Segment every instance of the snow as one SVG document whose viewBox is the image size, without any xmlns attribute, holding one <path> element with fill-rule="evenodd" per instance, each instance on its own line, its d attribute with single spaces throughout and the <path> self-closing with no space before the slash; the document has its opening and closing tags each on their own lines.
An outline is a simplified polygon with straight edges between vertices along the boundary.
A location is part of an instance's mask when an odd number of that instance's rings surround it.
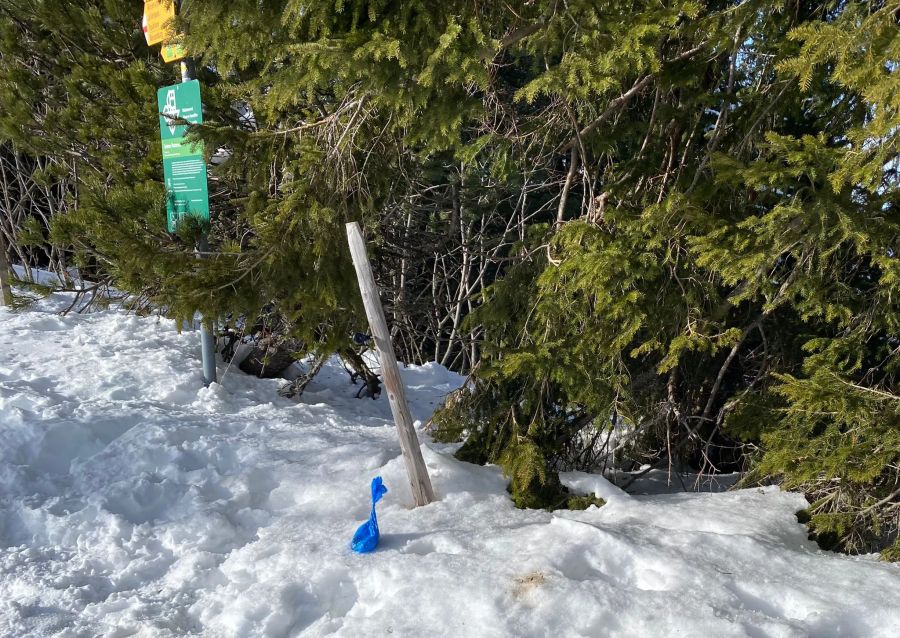
<svg viewBox="0 0 900 638">
<path fill-rule="evenodd" d="M 0 313 L 0 636 L 376 636 L 803 636 L 900 636 L 900 566 L 865 558 L 820 552 L 793 515 L 806 504 L 801 496 L 769 488 L 718 493 L 630 496 L 598 476 L 569 472 L 562 479 L 576 490 L 601 495 L 609 504 L 579 512 L 516 511 L 499 468 L 468 465 L 452 458 L 453 446 L 437 444 L 422 433 L 423 453 L 440 501 L 414 510 L 386 398 L 358 400 L 345 372 L 332 361 L 298 402 L 277 397 L 278 380 L 258 380 L 220 363 L 221 384 L 202 389 L 197 332 L 178 333 L 172 322 L 109 311 L 62 317 L 52 312 L 69 298 L 56 294 L 26 312 Z M 404 369 L 414 416 L 422 422 L 462 379 L 435 364 Z M 377 507 L 383 542 L 374 554 L 356 555 L 347 547 L 355 529 L 369 515 L 369 480 L 381 474 L 390 491 Z"/>
<path fill-rule="evenodd" d="M 48 286 L 58 286 L 63 285 L 67 282 L 62 281 L 59 275 L 53 272 L 39 268 L 26 268 L 20 265 L 12 265 L 11 269 L 14 276 L 23 281 L 31 281 L 38 284 Z M 71 267 L 66 270 L 65 274 L 74 282 L 85 284 L 81 279 L 77 268 Z"/>
</svg>

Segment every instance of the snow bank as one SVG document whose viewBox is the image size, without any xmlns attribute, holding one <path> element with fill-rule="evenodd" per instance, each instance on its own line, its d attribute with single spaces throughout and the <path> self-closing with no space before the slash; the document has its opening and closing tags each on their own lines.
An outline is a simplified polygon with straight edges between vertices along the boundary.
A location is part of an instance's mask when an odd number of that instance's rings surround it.
<svg viewBox="0 0 900 638">
<path fill-rule="evenodd" d="M 357 399 L 344 371 L 334 362 L 309 386 L 300 404 L 276 397 L 279 381 L 250 378 L 220 364 L 221 385 L 202 389 L 197 333 L 178 333 L 171 323 L 110 312 L 61 317 L 51 313 L 55 297 L 24 314 L 0 313 L 0 636 L 373 636 L 897 636 L 900 632 L 900 566 L 824 553 L 811 544 L 793 514 L 805 504 L 800 496 L 771 489 L 709 494 L 630 496 L 598 477 L 574 472 L 563 477 L 572 488 L 604 497 L 609 504 L 581 512 L 518 511 L 511 506 L 500 470 L 457 462 L 448 447 L 424 439 L 423 452 L 440 502 L 414 510 L 386 399 Z M 462 379 L 435 365 L 404 369 L 415 418 L 423 420 Z M 390 490 L 378 510 L 383 543 L 374 555 L 354 555 L 347 547 L 353 532 L 369 513 L 369 480 L 380 473 Z"/>
<path fill-rule="evenodd" d="M 19 264 L 12 264 L 11 269 L 15 277 L 21 280 L 26 281 L 30 280 L 38 284 L 52 286 L 60 285 L 64 283 L 57 274 L 47 270 L 39 268 L 33 268 L 27 269 Z M 76 268 L 70 268 L 68 271 L 69 276 L 76 280 L 80 278 Z"/>
</svg>

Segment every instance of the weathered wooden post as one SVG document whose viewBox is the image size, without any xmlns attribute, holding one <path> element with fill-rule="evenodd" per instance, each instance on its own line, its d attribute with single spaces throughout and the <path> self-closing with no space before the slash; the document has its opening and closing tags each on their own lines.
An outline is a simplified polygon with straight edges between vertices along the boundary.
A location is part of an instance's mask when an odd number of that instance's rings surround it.
<svg viewBox="0 0 900 638">
<path fill-rule="evenodd" d="M 347 234 L 351 254 L 357 275 L 367 316 L 378 353 L 381 366 L 381 372 L 398 432 L 404 459 L 413 496 L 418 507 L 434 501 L 434 493 L 424 461 L 405 395 L 405 391 L 392 345 L 387 323 L 367 254 L 364 238 L 357 222 L 347 224 Z"/>
<path fill-rule="evenodd" d="M 0 229 L 0 306 L 11 306 L 13 302 L 12 293 L 10 282 L 10 269 L 7 257 L 7 243 L 2 233 L 2 229 Z"/>
</svg>

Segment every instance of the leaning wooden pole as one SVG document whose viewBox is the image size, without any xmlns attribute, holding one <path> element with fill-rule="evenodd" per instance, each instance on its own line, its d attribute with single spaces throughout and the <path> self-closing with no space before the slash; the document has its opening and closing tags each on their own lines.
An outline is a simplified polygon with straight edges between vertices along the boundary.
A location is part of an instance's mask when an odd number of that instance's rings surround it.
<svg viewBox="0 0 900 638">
<path fill-rule="evenodd" d="M 11 306 L 13 302 L 12 292 L 10 282 L 10 269 L 7 257 L 7 243 L 2 233 L 2 229 L 0 229 L 0 306 Z"/>
<path fill-rule="evenodd" d="M 434 500 L 434 494 L 407 402 L 387 323 L 367 254 L 365 242 L 358 222 L 347 223 L 347 235 L 352 258 L 357 275 L 365 309 L 381 364 L 381 372 L 398 432 L 413 496 L 418 506 L 425 505 Z"/>
</svg>

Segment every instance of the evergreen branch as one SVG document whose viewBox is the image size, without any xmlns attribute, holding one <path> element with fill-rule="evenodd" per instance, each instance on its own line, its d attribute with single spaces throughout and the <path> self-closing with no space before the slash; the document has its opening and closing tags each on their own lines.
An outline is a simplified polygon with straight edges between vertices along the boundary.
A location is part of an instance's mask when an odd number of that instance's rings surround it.
<svg viewBox="0 0 900 638">
<path fill-rule="evenodd" d="M 583 128 L 563 146 L 556 152 L 565 152 L 578 143 L 578 136 L 584 137 L 588 135 L 619 110 L 646 87 L 653 79 L 654 75 L 646 75 L 635 82 L 633 86 L 621 95 L 611 101 L 604 112 Z M 688 59 L 706 47 L 707 41 L 703 41 L 698 45 L 663 63 L 668 64 Z"/>
<path fill-rule="evenodd" d="M 744 329 L 738 341 L 734 345 L 719 370 L 709 394 L 708 400 L 701 416 L 701 420 L 709 420 L 713 405 L 718 393 L 725 375 L 743 343 L 751 332 L 762 324 L 763 317 L 761 316 Z"/>
<path fill-rule="evenodd" d="M 863 516 L 876 509 L 888 503 L 892 500 L 900 496 L 900 487 L 884 498 L 860 511 L 858 516 Z"/>
<path fill-rule="evenodd" d="M 497 48 L 487 47 L 481 52 L 481 59 L 485 61 L 493 59 L 496 55 L 518 42 L 536 33 L 546 25 L 547 21 L 544 17 L 536 22 L 519 28 L 504 36 L 499 42 Z"/>
<path fill-rule="evenodd" d="M 571 423 L 567 424 L 564 432 L 556 437 L 556 446 L 563 446 L 573 439 L 579 432 L 589 425 L 596 419 L 596 415 L 590 412 L 587 412 L 574 419 Z"/>
<path fill-rule="evenodd" d="M 556 151 L 561 153 L 568 151 L 577 144 L 579 136 L 584 137 L 588 135 L 622 107 L 652 81 L 653 75 L 646 75 L 635 82 L 633 86 L 624 93 L 611 101 L 604 112 L 594 120 L 584 127 L 563 146 Z"/>
<path fill-rule="evenodd" d="M 900 402 L 900 396 L 873 388 L 863 386 L 853 383 L 841 378 L 840 376 L 832 372 L 831 375 L 840 382 L 857 390 L 873 394 L 886 399 Z"/>
</svg>

